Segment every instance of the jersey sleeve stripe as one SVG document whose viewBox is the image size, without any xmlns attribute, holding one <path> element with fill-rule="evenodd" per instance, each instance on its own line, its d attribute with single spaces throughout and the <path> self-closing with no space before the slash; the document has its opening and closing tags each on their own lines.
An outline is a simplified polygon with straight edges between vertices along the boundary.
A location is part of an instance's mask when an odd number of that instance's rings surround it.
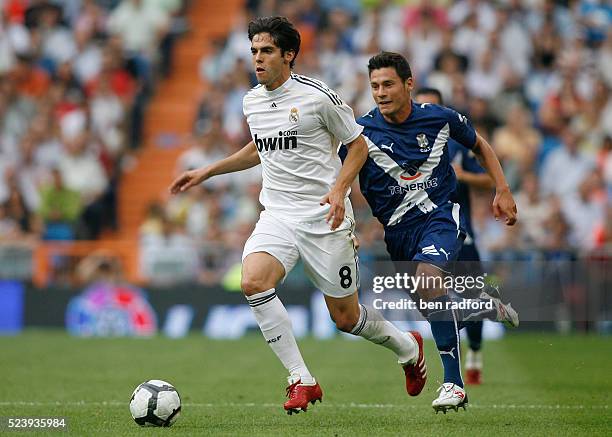
<svg viewBox="0 0 612 437">
<path fill-rule="evenodd" d="M 249 94 L 258 89 L 263 85 L 261 84 L 259 84 L 249 90 L 247 93 L 248 94 Z"/>
<path fill-rule="evenodd" d="M 291 77 L 298 82 L 308 86 L 310 86 L 320 91 L 326 95 L 335 105 L 342 105 L 342 101 L 337 97 L 333 95 L 330 91 L 326 90 L 322 87 L 314 82 L 311 82 L 302 76 L 295 75 Z"/>
<path fill-rule="evenodd" d="M 303 80 L 319 86 L 319 88 L 320 88 L 328 93 L 333 97 L 340 103 L 338 104 L 343 104 L 342 100 L 335 91 L 328 87 L 326 84 L 319 80 L 307 76 L 301 75 L 297 75 L 296 73 L 296 76 Z"/>
</svg>

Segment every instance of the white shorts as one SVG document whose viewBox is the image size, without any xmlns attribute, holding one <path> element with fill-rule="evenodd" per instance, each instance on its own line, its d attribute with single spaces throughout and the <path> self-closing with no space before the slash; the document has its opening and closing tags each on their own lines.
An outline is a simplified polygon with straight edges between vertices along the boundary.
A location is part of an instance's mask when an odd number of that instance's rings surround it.
<svg viewBox="0 0 612 437">
<path fill-rule="evenodd" d="M 280 218 L 265 210 L 261 212 L 259 220 L 254 230 L 245 245 L 242 257 L 243 261 L 249 254 L 257 252 L 266 252 L 278 259 L 284 267 L 285 271 L 283 281 L 301 257 L 304 264 L 305 271 L 312 283 L 325 294 L 331 297 L 339 298 L 351 295 L 358 289 L 359 281 L 358 260 L 352 237 L 354 230 L 354 222 L 351 211 L 347 209 L 345 218 L 342 224 L 334 231 L 330 230 L 330 225 L 323 219 L 302 222 L 290 221 Z"/>
</svg>

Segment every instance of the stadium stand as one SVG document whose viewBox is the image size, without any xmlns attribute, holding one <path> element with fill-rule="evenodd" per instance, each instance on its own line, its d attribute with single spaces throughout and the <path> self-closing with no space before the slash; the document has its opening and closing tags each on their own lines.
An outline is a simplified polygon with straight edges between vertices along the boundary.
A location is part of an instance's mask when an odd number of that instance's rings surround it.
<svg viewBox="0 0 612 437">
<path fill-rule="evenodd" d="M 518 199 L 520 225 L 506 230 L 490 216 L 490 193 L 477 193 L 473 203 L 478 245 L 487 258 L 540 259 L 610 256 L 612 233 L 612 9 L 600 1 L 509 0 L 496 3 L 474 0 L 400 1 L 312 0 L 292 1 L 270 0 L 181 2 L 172 0 L 140 1 L 49 1 L 5 0 L 0 31 L 0 154 L 0 237 L 2 258 L 25 259 L 46 240 L 95 240 L 74 252 L 82 254 L 106 244 L 128 244 L 125 270 L 132 280 L 166 282 L 175 279 L 215 283 L 240 260 L 242 246 L 258 216 L 259 172 L 255 170 L 211 180 L 198 189 L 171 199 L 164 192 L 172 177 L 182 170 L 200 166 L 236 151 L 250 139 L 242 113 L 242 96 L 254 83 L 245 24 L 255 15 L 282 14 L 296 23 L 304 40 L 295 71 L 322 79 L 352 105 L 357 116 L 373 107 L 365 68 L 368 57 L 384 48 L 406 54 L 414 69 L 417 85 L 440 88 L 447 104 L 469 116 L 476 128 L 493 143 Z M 353 190 L 362 258 L 377 258 L 383 254 L 381 229 L 371 217 L 357 190 Z M 14 273 L 33 276 L 33 266 L 12 263 Z M 38 278 L 53 278 L 51 261 L 47 258 L 45 273 Z M 173 264 L 179 252 L 196 262 Z M 146 8 L 148 13 L 130 17 L 136 7 Z"/>
</svg>

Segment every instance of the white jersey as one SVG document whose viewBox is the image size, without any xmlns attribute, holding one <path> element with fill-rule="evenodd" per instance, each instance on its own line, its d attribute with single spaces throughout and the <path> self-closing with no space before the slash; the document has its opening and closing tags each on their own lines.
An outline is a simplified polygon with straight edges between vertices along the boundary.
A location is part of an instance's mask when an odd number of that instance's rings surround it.
<svg viewBox="0 0 612 437">
<path fill-rule="evenodd" d="M 275 90 L 269 91 L 262 85 L 257 86 L 244 95 L 243 110 L 262 163 L 263 186 L 260 196 L 260 203 L 269 211 L 302 218 L 316 218 L 327 214 L 330 205 L 321 206 L 320 201 L 333 187 L 342 164 L 338 156 L 337 149 L 340 142 L 347 144 L 356 139 L 364 128 L 356 123 L 352 109 L 322 82 L 301 75 L 291 74 L 290 78 Z"/>
</svg>

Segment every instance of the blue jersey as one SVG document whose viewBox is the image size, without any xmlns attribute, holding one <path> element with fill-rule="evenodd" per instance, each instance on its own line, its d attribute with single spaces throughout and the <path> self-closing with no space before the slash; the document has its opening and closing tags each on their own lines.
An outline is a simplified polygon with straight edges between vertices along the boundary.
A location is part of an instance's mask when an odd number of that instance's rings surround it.
<svg viewBox="0 0 612 437">
<path fill-rule="evenodd" d="M 450 138 L 470 149 L 476 144 L 476 133 L 466 117 L 449 108 L 427 103 L 419 104 L 412 102 L 412 110 L 410 115 L 402 124 L 387 123 L 377 107 L 356 121 L 365 128 L 362 133 L 367 143 L 369 156 L 359 174 L 361 190 L 372 210 L 373 215 L 382 223 L 386 230 L 393 230 L 406 227 L 421 222 L 430 212 L 453 199 L 456 183 L 456 178 L 449 159 L 448 146 Z M 339 152 L 342 159 L 346 156 L 347 150 L 343 144 Z"/>
<path fill-rule="evenodd" d="M 448 149 L 450 162 L 459 166 L 465 171 L 479 174 L 486 172 L 481 166 L 471 150 L 464 147 L 452 139 L 448 143 Z M 469 185 L 458 181 L 454 198 L 452 200 L 460 204 L 460 211 L 467 234 L 466 240 L 466 244 L 472 243 L 475 236 L 472 225 L 471 218 L 471 213 L 470 190 Z"/>
</svg>

